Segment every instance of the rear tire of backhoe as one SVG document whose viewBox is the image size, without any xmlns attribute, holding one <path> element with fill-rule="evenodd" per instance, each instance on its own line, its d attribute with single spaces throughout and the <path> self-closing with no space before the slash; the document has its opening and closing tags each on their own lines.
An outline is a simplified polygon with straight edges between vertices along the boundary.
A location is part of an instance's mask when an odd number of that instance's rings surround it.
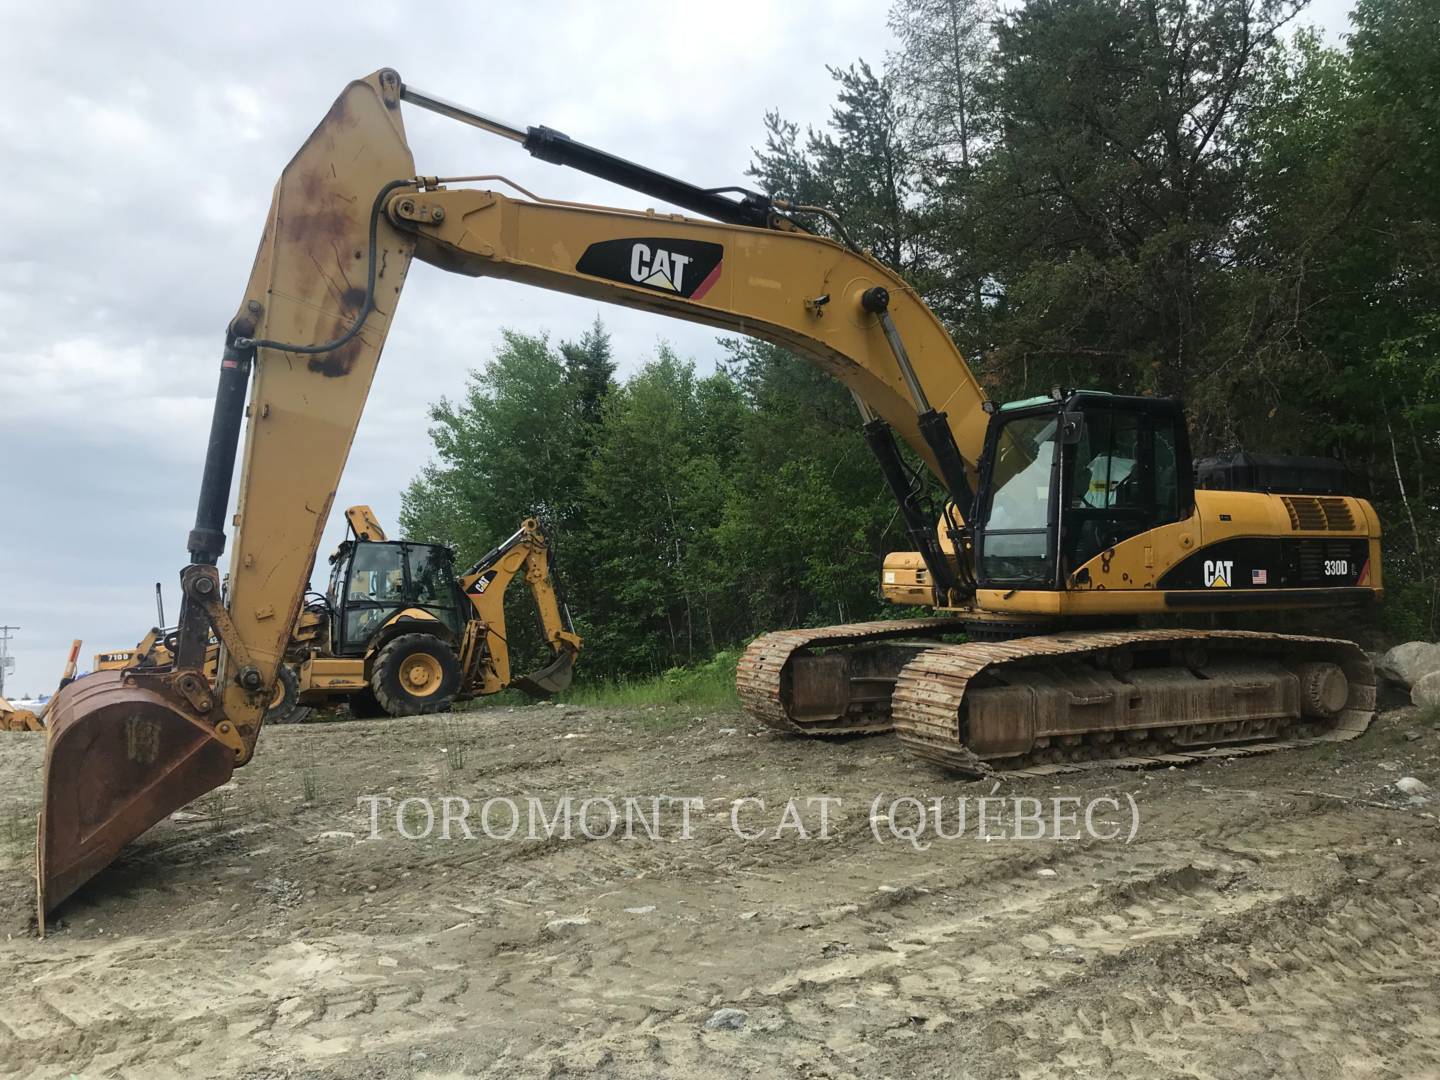
<svg viewBox="0 0 1440 1080">
<path fill-rule="evenodd" d="M 266 713 L 265 722 L 272 724 L 292 724 L 301 723 L 308 719 L 313 710 L 299 703 L 299 678 L 295 671 L 287 665 L 282 664 L 278 671 L 276 697 Z"/>
<path fill-rule="evenodd" d="M 430 634 L 418 633 L 399 636 L 381 648 L 372 668 L 370 686 L 378 702 L 390 716 L 398 717 L 443 712 L 451 707 L 462 681 L 459 659 L 448 643 Z"/>
</svg>

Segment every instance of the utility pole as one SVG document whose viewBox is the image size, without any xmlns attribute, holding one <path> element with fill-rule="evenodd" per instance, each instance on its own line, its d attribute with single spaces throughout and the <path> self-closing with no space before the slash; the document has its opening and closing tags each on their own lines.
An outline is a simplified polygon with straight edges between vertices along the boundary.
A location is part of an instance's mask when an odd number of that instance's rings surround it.
<svg viewBox="0 0 1440 1080">
<path fill-rule="evenodd" d="M 11 639 L 11 632 L 20 630 L 20 626 L 0 625 L 0 697 L 4 697 L 5 676 L 14 669 L 14 660 L 9 654 L 8 646 Z"/>
</svg>

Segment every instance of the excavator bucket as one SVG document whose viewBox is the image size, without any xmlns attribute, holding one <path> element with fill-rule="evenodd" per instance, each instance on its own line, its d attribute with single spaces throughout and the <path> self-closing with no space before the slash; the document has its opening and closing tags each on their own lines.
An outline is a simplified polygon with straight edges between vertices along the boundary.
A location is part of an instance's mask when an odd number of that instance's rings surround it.
<svg viewBox="0 0 1440 1080">
<path fill-rule="evenodd" d="M 42 935 L 46 915 L 113 860 L 126 844 L 187 803 L 230 780 L 235 764 L 235 752 L 216 739 L 206 725 L 186 715 L 174 703 L 123 671 L 96 673 L 69 684 L 56 697 L 51 710 L 37 842 L 37 905 Z"/>
<path fill-rule="evenodd" d="M 562 649 L 549 663 L 531 673 L 514 678 L 511 685 L 536 698 L 545 699 L 564 691 L 571 684 L 577 653 L 570 649 Z"/>
</svg>

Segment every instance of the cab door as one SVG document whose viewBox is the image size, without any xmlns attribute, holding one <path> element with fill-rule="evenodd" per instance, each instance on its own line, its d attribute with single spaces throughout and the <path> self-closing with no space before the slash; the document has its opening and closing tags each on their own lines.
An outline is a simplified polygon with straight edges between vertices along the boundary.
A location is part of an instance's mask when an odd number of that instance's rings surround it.
<svg viewBox="0 0 1440 1080">
<path fill-rule="evenodd" d="M 1132 537 L 1188 515 L 1193 497 L 1188 448 L 1178 402 L 1122 398 L 1123 404 L 1088 404 L 1083 408 L 1084 425 L 1077 442 L 1065 448 L 1062 493 L 1064 508 L 1060 536 L 1060 579 L 1103 552 Z"/>
</svg>

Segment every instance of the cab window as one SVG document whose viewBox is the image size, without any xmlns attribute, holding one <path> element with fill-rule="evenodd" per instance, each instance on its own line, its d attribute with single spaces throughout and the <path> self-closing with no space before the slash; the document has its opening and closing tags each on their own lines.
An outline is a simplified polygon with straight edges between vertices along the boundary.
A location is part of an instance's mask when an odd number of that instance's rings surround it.
<svg viewBox="0 0 1440 1080">
<path fill-rule="evenodd" d="M 1049 544 L 1049 527 L 1053 469 L 1059 448 L 1057 415 L 1053 414 L 1018 418 L 1007 423 L 995 443 L 992 486 L 984 519 L 981 563 L 982 579 L 996 583 L 1047 583 L 1053 578 Z"/>
<path fill-rule="evenodd" d="M 457 592 L 454 579 L 454 571 L 449 552 L 444 547 L 416 546 L 408 549 L 409 589 L 409 602 L 426 609 L 457 633 L 462 630 L 465 618 L 459 605 L 463 602 Z"/>
<path fill-rule="evenodd" d="M 405 573 L 402 548 L 398 545 L 363 543 L 356 545 L 346 577 L 343 639 L 349 643 L 361 642 L 382 625 L 392 610 L 403 602 Z"/>
</svg>

